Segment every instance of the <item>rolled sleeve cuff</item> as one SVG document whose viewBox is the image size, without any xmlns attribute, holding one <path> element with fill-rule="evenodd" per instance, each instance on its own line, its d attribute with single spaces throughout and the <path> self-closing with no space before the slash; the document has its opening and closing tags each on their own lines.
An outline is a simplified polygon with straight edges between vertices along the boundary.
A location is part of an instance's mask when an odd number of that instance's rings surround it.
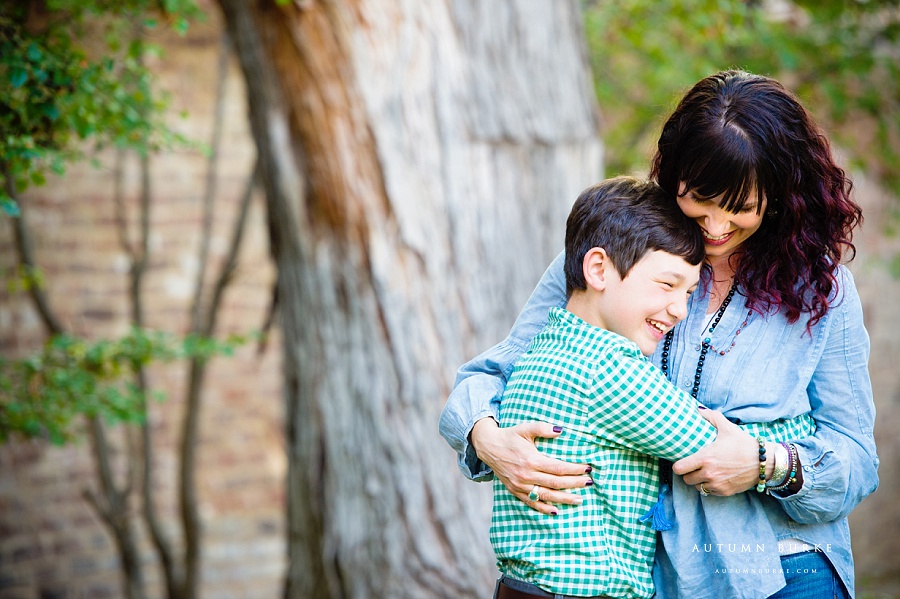
<svg viewBox="0 0 900 599">
<path fill-rule="evenodd" d="M 464 451 L 459 453 L 458 462 L 459 467 L 465 476 L 476 482 L 485 482 L 492 481 L 494 477 L 493 471 L 482 461 L 478 457 L 473 447 L 468 441 L 468 436 L 477 421 L 488 417 L 496 419 L 497 417 L 491 410 L 485 410 L 475 415 L 468 426 L 465 438 Z"/>
<path fill-rule="evenodd" d="M 483 374 L 469 377 L 461 381 L 453 391 L 442 413 L 439 426 L 441 434 L 458 455 L 458 467 L 467 478 L 477 481 L 488 481 L 493 479 L 493 474 L 489 467 L 479 459 L 469 441 L 469 434 L 477 421 L 489 417 L 499 421 L 499 406 L 504 387 L 503 381 L 497 377 Z"/>
<path fill-rule="evenodd" d="M 851 500 L 849 485 L 851 480 L 848 461 L 839 459 L 840 452 L 818 446 L 814 443 L 807 447 L 805 442 L 795 442 L 802 467 L 803 481 L 801 489 L 796 493 L 784 497 L 775 495 L 787 514 L 798 523 L 809 524 L 833 521 L 847 515 L 858 502 Z"/>
</svg>

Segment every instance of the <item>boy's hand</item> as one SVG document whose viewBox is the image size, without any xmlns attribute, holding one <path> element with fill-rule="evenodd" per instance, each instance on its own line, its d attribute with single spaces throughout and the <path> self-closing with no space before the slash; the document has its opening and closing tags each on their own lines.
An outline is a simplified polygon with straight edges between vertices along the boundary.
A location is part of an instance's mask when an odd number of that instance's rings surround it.
<svg viewBox="0 0 900 599">
<path fill-rule="evenodd" d="M 537 511 L 547 514 L 555 514 L 557 509 L 552 503 L 578 505 L 583 501 L 581 497 L 562 490 L 580 488 L 594 484 L 588 475 L 588 465 L 575 464 L 547 457 L 539 452 L 535 446 L 535 438 L 556 438 L 562 430 L 548 423 L 540 422 L 523 423 L 513 427 L 501 429 L 493 418 L 485 418 L 476 422 L 470 434 L 470 440 L 478 457 L 492 469 L 495 475 L 511 493 Z M 533 500 L 528 497 L 534 491 L 538 500 Z"/>
<path fill-rule="evenodd" d="M 730 421 L 719 412 L 709 409 L 700 409 L 701 415 L 716 427 L 718 432 L 716 440 L 692 455 L 673 463 L 673 473 L 683 475 L 684 483 L 697 487 L 698 491 L 720 496 L 728 496 L 744 492 L 757 483 L 759 474 L 758 442 L 746 432 Z"/>
</svg>

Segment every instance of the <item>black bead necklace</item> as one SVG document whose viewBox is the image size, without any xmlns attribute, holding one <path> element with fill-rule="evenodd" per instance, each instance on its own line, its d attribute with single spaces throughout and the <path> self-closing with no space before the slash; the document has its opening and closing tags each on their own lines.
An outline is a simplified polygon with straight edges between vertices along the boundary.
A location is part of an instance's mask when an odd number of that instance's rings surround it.
<svg viewBox="0 0 900 599">
<path fill-rule="evenodd" d="M 701 344 L 700 354 L 694 378 L 691 394 L 694 399 L 698 398 L 699 387 L 703 368 L 707 354 L 711 345 L 711 336 L 725 312 L 736 291 L 736 284 L 733 284 L 720 307 L 714 316 L 707 330 L 707 334 L 704 338 Z M 668 379 L 669 377 L 669 356 L 674 334 L 674 329 L 669 331 L 666 335 L 661 356 L 661 369 Z"/>
</svg>

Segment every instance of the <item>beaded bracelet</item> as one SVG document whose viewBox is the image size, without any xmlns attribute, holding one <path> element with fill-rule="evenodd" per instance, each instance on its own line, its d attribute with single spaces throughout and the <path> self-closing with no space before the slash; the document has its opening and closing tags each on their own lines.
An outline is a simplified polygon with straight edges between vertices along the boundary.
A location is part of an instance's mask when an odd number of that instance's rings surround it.
<svg viewBox="0 0 900 599">
<path fill-rule="evenodd" d="M 788 469 L 789 473 L 782 484 L 768 489 L 768 493 L 776 492 L 780 492 L 785 490 L 792 484 L 796 482 L 797 467 L 799 463 L 799 458 L 796 447 L 792 444 L 788 444 L 789 456 Z"/>
<path fill-rule="evenodd" d="M 786 478 L 789 471 L 788 467 L 790 463 L 790 450 L 786 442 L 781 442 L 775 445 L 774 466 L 773 473 L 770 479 L 765 483 L 768 488 L 780 486 Z"/>
<path fill-rule="evenodd" d="M 756 485 L 756 491 L 760 493 L 764 492 L 766 488 L 766 454 L 765 441 L 761 438 L 756 438 L 759 446 L 759 461 L 760 465 L 759 474 L 759 481 Z"/>
</svg>

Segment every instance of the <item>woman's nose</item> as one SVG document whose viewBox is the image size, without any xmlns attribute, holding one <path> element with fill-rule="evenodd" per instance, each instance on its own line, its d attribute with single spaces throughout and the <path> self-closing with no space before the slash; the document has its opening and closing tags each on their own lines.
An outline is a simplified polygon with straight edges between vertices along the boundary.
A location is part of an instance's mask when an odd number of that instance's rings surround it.
<svg viewBox="0 0 900 599">
<path fill-rule="evenodd" d="M 706 214 L 704 227 L 711 236 L 716 236 L 724 234 L 728 232 L 730 224 L 730 221 L 728 213 L 720 209 L 712 210 Z"/>
</svg>

